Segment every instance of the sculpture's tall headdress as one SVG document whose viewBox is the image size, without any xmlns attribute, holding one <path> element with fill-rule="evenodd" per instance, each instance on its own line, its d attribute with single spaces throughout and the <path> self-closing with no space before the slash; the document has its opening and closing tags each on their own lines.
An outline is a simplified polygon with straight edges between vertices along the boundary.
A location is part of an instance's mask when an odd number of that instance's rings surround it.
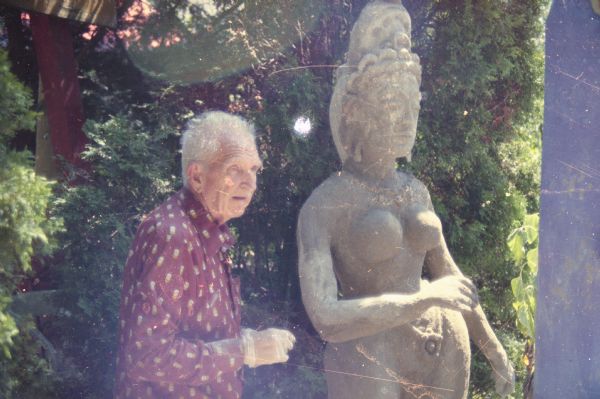
<svg viewBox="0 0 600 399">
<path fill-rule="evenodd" d="M 343 163 L 348 158 L 349 144 L 345 137 L 344 116 L 348 120 L 352 119 L 352 114 L 343 108 L 344 104 L 358 102 L 357 98 L 369 90 L 381 91 L 380 97 L 393 102 L 393 92 L 401 82 L 401 77 L 410 74 L 416 79 L 417 84 L 420 84 L 421 72 L 418 56 L 410 51 L 411 47 L 410 33 L 412 28 L 409 14 L 399 1 L 387 1 L 377 0 L 370 3 L 363 9 L 350 34 L 350 42 L 345 64 L 339 67 L 336 74 L 336 82 L 330 106 L 330 125 L 335 145 Z"/>
</svg>

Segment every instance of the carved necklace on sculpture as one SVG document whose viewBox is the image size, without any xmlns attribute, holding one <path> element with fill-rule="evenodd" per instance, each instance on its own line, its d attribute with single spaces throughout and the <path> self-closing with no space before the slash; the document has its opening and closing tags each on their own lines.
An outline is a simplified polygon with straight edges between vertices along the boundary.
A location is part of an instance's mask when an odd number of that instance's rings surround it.
<svg viewBox="0 0 600 399">
<path fill-rule="evenodd" d="M 401 208 L 414 202 L 414 194 L 412 189 L 408 183 L 408 178 L 398 174 L 394 171 L 394 183 L 393 187 L 386 187 L 381 184 L 373 183 L 369 183 L 369 178 L 353 160 L 348 159 L 344 165 L 343 172 L 349 176 L 352 180 L 352 184 L 361 187 L 364 191 L 372 194 L 372 198 L 377 205 L 389 207 L 393 206 Z"/>
</svg>

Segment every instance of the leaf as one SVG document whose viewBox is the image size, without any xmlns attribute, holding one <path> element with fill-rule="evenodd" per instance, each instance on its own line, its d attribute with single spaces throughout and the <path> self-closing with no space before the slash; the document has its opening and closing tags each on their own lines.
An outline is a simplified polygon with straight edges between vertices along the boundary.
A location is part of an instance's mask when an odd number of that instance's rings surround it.
<svg viewBox="0 0 600 399">
<path fill-rule="evenodd" d="M 513 294 L 518 301 L 522 301 L 524 294 L 523 283 L 520 275 L 517 277 L 511 280 L 511 286 Z"/>
<path fill-rule="evenodd" d="M 518 233 L 514 234 L 508 242 L 508 246 L 511 253 L 516 263 L 519 264 L 522 260 L 525 254 L 523 244 L 523 240 L 522 235 Z"/>
<path fill-rule="evenodd" d="M 524 229 L 526 237 L 526 242 L 531 245 L 536 242 L 538 238 L 539 220 L 539 214 L 535 213 L 536 214 L 529 214 L 525 216 L 524 225 Z"/>
<path fill-rule="evenodd" d="M 528 323 L 529 337 L 533 339 L 535 338 L 535 317 L 533 312 L 532 314 L 532 310 L 533 309 L 529 308 L 527 313 Z"/>
<path fill-rule="evenodd" d="M 530 271 L 533 277 L 536 277 L 538 272 L 538 248 L 537 246 L 534 248 L 530 249 L 527 253 L 527 264 Z"/>
<path fill-rule="evenodd" d="M 533 288 L 532 291 L 533 292 L 532 295 L 528 295 L 527 302 L 527 304 L 532 314 L 535 315 L 536 309 L 536 298 L 535 294 L 536 294 L 535 288 Z"/>
<path fill-rule="evenodd" d="M 532 214 L 528 214 L 525 216 L 524 223 L 525 226 L 534 228 L 536 230 L 538 229 L 539 221 L 539 215 L 538 213 L 534 213 Z"/>
<path fill-rule="evenodd" d="M 534 332 L 533 319 L 527 307 L 521 306 L 517 311 L 518 321 L 520 325 L 520 329 L 523 334 L 529 337 L 534 337 Z"/>
</svg>

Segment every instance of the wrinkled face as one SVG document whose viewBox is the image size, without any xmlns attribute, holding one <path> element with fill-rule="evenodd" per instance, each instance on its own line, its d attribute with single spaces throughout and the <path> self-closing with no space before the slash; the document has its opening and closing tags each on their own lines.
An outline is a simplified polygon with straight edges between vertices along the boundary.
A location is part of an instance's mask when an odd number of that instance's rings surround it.
<svg viewBox="0 0 600 399">
<path fill-rule="evenodd" d="M 236 143 L 227 142 L 222 144 L 220 149 L 209 163 L 205 164 L 193 163 L 188 167 L 188 184 L 190 189 L 218 223 L 222 224 L 233 218 L 242 216 L 250 202 L 256 189 L 257 174 L 262 167 L 262 163 L 260 159 L 255 144 L 240 145 Z"/>
</svg>

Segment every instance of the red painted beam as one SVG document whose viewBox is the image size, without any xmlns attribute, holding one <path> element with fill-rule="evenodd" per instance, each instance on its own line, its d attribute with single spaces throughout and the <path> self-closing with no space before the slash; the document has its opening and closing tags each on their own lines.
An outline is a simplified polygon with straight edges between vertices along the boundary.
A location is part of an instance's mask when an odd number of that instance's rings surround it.
<svg viewBox="0 0 600 399">
<path fill-rule="evenodd" d="M 79 84 L 77 76 L 77 66 L 74 54 L 72 37 L 67 20 L 32 12 L 31 17 L 31 28 L 38 65 L 43 88 L 45 108 L 50 128 L 51 142 L 55 156 L 61 156 L 70 163 L 79 166 L 83 166 L 80 155 L 87 141 L 82 129 L 84 118 Z"/>
</svg>

